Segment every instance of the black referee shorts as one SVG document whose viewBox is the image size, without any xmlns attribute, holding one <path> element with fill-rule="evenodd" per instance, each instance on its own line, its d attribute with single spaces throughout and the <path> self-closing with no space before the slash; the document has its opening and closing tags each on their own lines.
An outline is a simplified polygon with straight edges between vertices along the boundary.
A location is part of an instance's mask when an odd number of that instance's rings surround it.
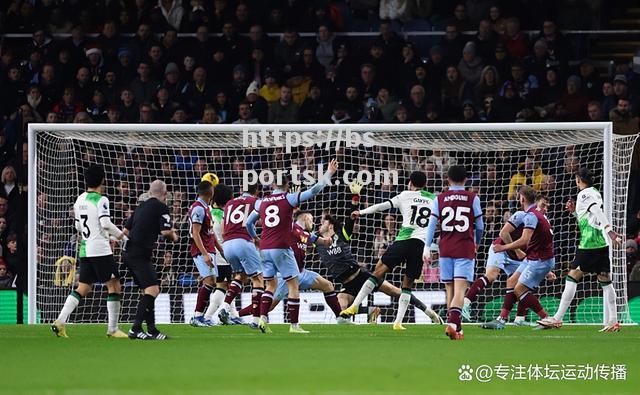
<svg viewBox="0 0 640 395">
<path fill-rule="evenodd" d="M 80 268 L 79 281 L 86 284 L 104 283 L 112 279 L 116 279 L 120 278 L 118 267 L 112 254 L 107 256 L 91 257 L 82 257 L 79 264 Z"/>
<path fill-rule="evenodd" d="M 609 273 L 610 271 L 609 246 L 601 248 L 593 249 L 577 249 L 576 256 L 571 266 L 573 270 L 579 268 L 582 272 L 591 273 Z"/>
<path fill-rule="evenodd" d="M 136 284 L 142 289 L 156 285 L 160 285 L 160 281 L 154 265 L 150 258 L 140 257 L 131 257 L 125 254 L 124 258 L 124 262 L 130 271 Z"/>
</svg>

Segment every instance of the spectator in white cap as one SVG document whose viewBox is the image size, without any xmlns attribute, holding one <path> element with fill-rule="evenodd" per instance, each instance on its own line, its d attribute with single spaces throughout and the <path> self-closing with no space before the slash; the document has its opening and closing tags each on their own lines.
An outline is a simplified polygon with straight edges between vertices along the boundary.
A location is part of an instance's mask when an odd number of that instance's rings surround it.
<svg viewBox="0 0 640 395">
<path fill-rule="evenodd" d="M 257 81 L 253 81 L 248 87 L 246 91 L 246 102 L 249 104 L 252 115 L 252 117 L 257 119 L 259 123 L 266 123 L 267 121 L 269 108 L 267 102 L 264 98 L 259 95 L 259 90 Z M 241 106 L 239 103 L 239 109 Z"/>
</svg>

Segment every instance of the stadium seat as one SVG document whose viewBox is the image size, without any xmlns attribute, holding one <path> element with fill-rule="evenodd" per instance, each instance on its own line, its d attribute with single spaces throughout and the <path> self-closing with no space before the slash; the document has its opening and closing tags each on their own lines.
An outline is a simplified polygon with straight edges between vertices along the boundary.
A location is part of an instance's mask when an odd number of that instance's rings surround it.
<svg viewBox="0 0 640 395">
<path fill-rule="evenodd" d="M 629 309 L 631 320 L 636 323 L 640 324 L 640 295 L 629 300 Z"/>
<path fill-rule="evenodd" d="M 598 296 L 599 297 L 590 297 L 586 298 L 580 302 L 575 311 L 574 318 L 574 322 L 579 323 L 601 323 L 603 320 L 603 298 Z"/>
</svg>

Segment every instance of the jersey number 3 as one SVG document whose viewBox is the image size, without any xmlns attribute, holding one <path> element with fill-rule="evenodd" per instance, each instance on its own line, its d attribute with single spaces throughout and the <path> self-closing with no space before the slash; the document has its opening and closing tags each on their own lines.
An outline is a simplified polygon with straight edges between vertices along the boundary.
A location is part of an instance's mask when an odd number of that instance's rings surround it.
<svg viewBox="0 0 640 395">
<path fill-rule="evenodd" d="M 82 234 L 85 239 L 87 239 L 90 237 L 91 233 L 87 223 L 88 219 L 88 215 L 83 215 L 85 214 L 79 216 L 83 220 L 82 223 L 83 229 Z"/>
<path fill-rule="evenodd" d="M 464 214 L 469 214 L 472 210 L 468 207 L 464 207 L 460 206 L 455 209 L 451 207 L 445 207 L 442 211 L 442 218 L 441 229 L 446 232 L 450 232 L 454 231 L 460 232 L 464 232 L 468 230 L 470 225 L 469 218 Z M 454 225 L 450 224 L 455 220 L 456 224 Z"/>
</svg>

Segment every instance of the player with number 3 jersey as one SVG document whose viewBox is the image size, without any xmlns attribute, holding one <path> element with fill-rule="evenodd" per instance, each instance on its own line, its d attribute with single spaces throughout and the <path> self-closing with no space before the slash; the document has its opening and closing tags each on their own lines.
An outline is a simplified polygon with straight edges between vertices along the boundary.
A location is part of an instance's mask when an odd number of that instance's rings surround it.
<svg viewBox="0 0 640 395">
<path fill-rule="evenodd" d="M 298 279 L 299 271 L 290 243 L 290 236 L 293 224 L 293 211 L 301 203 L 310 199 L 322 191 L 338 168 L 338 162 L 334 159 L 329 163 L 329 168 L 322 178 L 313 186 L 304 192 L 288 193 L 288 180 L 281 180 L 281 185 L 277 185 L 271 195 L 257 201 L 254 209 L 247 221 L 247 231 L 252 238 L 256 238 L 255 222 L 260 219 L 262 226 L 262 234 L 260 240 L 260 247 L 264 260 L 264 277 L 266 284 L 266 289 L 261 298 L 261 311 L 259 323 L 259 327 L 263 333 L 270 333 L 271 331 L 268 326 L 268 314 L 278 282 L 275 272 L 279 272 L 289 289 L 288 308 L 291 324 L 289 333 L 308 333 L 298 325 L 299 307 L 299 283 Z"/>
</svg>

